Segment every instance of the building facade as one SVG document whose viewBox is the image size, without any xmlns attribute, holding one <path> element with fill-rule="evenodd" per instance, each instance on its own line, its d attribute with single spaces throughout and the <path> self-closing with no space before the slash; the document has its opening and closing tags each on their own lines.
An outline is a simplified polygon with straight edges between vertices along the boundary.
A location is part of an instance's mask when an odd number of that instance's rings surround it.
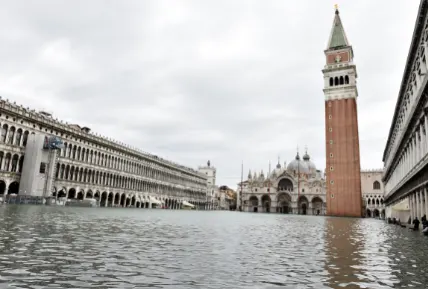
<svg viewBox="0 0 428 289">
<path fill-rule="evenodd" d="M 336 10 L 333 25 L 325 54 L 326 62 L 323 72 L 325 82 L 324 87 L 325 102 L 326 168 L 327 214 L 333 216 L 346 216 L 361 217 L 363 212 L 362 205 L 359 140 L 356 99 L 358 95 L 356 83 L 357 74 L 355 65 L 353 61 L 353 50 L 347 39 L 337 8 Z"/>
<path fill-rule="evenodd" d="M 198 168 L 198 172 L 203 175 L 205 175 L 207 179 L 207 188 L 206 197 L 207 209 L 212 210 L 214 210 L 219 209 L 220 203 L 220 197 L 219 188 L 216 184 L 216 168 L 212 166 L 210 161 L 208 159 L 207 165 L 205 166 L 201 166 Z"/>
<path fill-rule="evenodd" d="M 394 208 L 409 207 L 411 219 L 420 218 L 428 212 L 428 197 L 427 192 L 428 176 L 427 172 L 428 154 L 428 95 L 427 78 L 428 34 L 428 21 L 427 17 L 428 1 L 421 0 L 412 39 L 401 85 L 389 133 L 383 156 L 384 168 L 383 180 L 385 188 L 386 218 L 394 215 Z"/>
<path fill-rule="evenodd" d="M 219 189 L 219 199 L 220 197 L 219 208 L 221 210 L 235 210 L 236 208 L 236 192 L 232 189 L 226 186 L 220 186 Z"/>
<path fill-rule="evenodd" d="M 361 184 L 363 199 L 363 205 L 365 208 L 365 217 L 381 218 L 385 218 L 385 207 L 384 196 L 385 192 L 384 187 L 382 180 L 383 170 L 381 169 L 376 169 L 372 170 L 361 170 Z"/>
<path fill-rule="evenodd" d="M 183 201 L 190 202 L 200 209 L 206 208 L 207 177 L 193 169 L 172 162 L 108 138 L 92 133 L 89 128 L 65 123 L 53 118 L 49 113 L 31 110 L 0 98 L 0 195 L 8 194 L 77 199 L 95 198 L 101 206 L 110 206 L 151 208 L 155 205 L 161 205 L 168 208 L 179 208 Z M 50 147 L 51 140 L 60 142 L 57 147 Z"/>
<path fill-rule="evenodd" d="M 285 162 L 283 168 L 279 161 L 275 169 L 266 176 L 261 170 L 260 174 L 249 172 L 247 180 L 238 184 L 238 194 L 237 198 L 238 202 L 237 207 L 241 206 L 242 210 L 248 212 L 264 212 L 268 213 L 273 212 L 277 213 L 292 214 L 325 215 L 326 211 L 326 206 L 325 181 L 320 170 L 317 170 L 315 164 L 310 159 L 310 157 L 306 152 L 302 160 L 297 152 L 295 159 L 286 166 Z"/>
</svg>

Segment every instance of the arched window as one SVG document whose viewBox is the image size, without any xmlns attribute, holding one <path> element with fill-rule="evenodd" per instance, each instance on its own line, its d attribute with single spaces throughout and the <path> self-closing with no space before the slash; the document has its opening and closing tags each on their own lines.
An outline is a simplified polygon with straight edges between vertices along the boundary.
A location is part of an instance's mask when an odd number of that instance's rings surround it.
<svg viewBox="0 0 428 289">
<path fill-rule="evenodd" d="M 376 180 L 373 184 L 373 190 L 380 190 L 381 187 L 379 182 L 377 181 Z"/>
<path fill-rule="evenodd" d="M 8 129 L 8 125 L 4 124 L 1 131 L 1 142 L 6 142 L 6 138 Z"/>
<path fill-rule="evenodd" d="M 337 77 L 335 77 L 334 82 L 335 87 L 336 86 L 339 85 L 339 78 Z"/>
<path fill-rule="evenodd" d="M 329 81 L 330 86 L 333 86 L 334 82 L 333 78 L 330 78 Z"/>
<path fill-rule="evenodd" d="M 12 126 L 9 131 L 8 142 L 8 144 L 14 145 L 13 144 L 15 133 L 15 127 Z"/>
<path fill-rule="evenodd" d="M 344 80 L 343 76 L 340 76 L 340 85 L 343 85 L 344 84 Z"/>
<path fill-rule="evenodd" d="M 371 203 L 371 199 L 368 199 L 368 205 L 372 204 Z"/>
<path fill-rule="evenodd" d="M 346 74 L 345 79 L 345 84 L 349 84 L 349 78 Z"/>
<path fill-rule="evenodd" d="M 15 144 L 15 145 L 19 146 L 21 141 L 22 135 L 22 129 L 18 129 L 16 133 Z"/>
</svg>

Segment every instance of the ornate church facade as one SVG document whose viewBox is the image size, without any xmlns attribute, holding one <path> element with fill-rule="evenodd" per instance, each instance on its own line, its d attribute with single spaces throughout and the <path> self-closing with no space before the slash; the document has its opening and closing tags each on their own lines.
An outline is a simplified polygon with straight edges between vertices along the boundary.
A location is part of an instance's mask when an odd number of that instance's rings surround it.
<svg viewBox="0 0 428 289">
<path fill-rule="evenodd" d="M 317 170 L 315 165 L 310 159 L 307 151 L 301 159 L 299 152 L 293 161 L 282 167 L 279 161 L 274 170 L 265 176 L 262 170 L 259 174 L 250 171 L 246 180 L 238 184 L 238 209 L 240 205 L 243 212 L 255 212 L 314 215 L 326 215 L 326 200 L 325 179 L 320 170 Z"/>
</svg>

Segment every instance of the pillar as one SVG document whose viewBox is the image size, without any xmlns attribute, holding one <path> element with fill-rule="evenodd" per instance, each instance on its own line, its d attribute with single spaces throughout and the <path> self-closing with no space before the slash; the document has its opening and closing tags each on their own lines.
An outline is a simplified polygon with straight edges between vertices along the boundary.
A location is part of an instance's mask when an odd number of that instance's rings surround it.
<svg viewBox="0 0 428 289">
<path fill-rule="evenodd" d="M 425 202 L 425 214 L 428 214 L 428 196 L 427 189 L 425 186 L 423 190 Z"/>
</svg>

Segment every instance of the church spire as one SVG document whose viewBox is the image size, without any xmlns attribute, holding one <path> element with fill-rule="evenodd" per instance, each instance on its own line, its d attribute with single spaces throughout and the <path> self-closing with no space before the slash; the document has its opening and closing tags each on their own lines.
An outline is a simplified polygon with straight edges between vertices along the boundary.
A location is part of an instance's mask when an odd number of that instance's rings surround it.
<svg viewBox="0 0 428 289">
<path fill-rule="evenodd" d="M 330 35 L 330 36 L 327 49 L 333 49 L 331 50 L 337 49 L 348 46 L 350 46 L 345 33 L 340 16 L 339 17 L 339 12 L 337 4 L 335 6 L 335 15 L 332 28 Z"/>
</svg>

